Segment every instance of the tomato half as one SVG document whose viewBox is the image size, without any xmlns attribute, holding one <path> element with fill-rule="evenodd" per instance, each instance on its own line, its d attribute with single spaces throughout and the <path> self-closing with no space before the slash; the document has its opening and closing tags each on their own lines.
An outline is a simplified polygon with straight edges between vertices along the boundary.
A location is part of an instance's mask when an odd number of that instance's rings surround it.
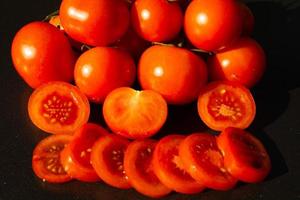
<svg viewBox="0 0 300 200">
<path fill-rule="evenodd" d="M 32 122 L 39 128 L 46 132 L 56 134 L 72 134 L 80 127 L 88 121 L 90 110 L 89 102 L 83 93 L 76 87 L 68 83 L 55 81 L 57 82 L 50 82 L 41 86 L 34 91 L 31 95 L 28 104 L 28 108 L 29 116 Z"/>
<path fill-rule="evenodd" d="M 239 6 L 242 13 L 243 21 L 242 35 L 247 36 L 247 35 L 251 35 L 254 29 L 255 21 L 254 15 L 253 14 L 249 7 L 246 4 L 239 1 L 238 2 Z"/>
<path fill-rule="evenodd" d="M 225 166 L 231 174 L 240 180 L 245 182 L 254 183 L 262 181 L 269 173 L 271 169 L 271 162 L 268 154 L 262 143 L 250 133 L 244 130 L 236 128 L 226 128 L 217 138 L 217 143 L 222 152 L 224 156 L 224 162 Z"/>
<path fill-rule="evenodd" d="M 185 170 L 181 159 L 178 152 L 180 143 L 184 140 L 184 136 L 180 135 L 173 135 L 175 134 L 166 136 L 159 141 L 155 148 L 153 155 L 153 168 L 156 175 L 162 183 L 171 189 L 175 190 L 177 192 L 189 194 L 196 193 L 200 192 L 204 190 L 204 186 L 200 183 L 194 180 Z"/>
<path fill-rule="evenodd" d="M 91 161 L 92 165 L 97 173 L 101 179 L 109 185 L 119 188 L 123 189 L 127 189 L 131 187 L 124 169 L 124 154 L 126 149 L 129 144 L 129 141 L 123 138 L 116 135 L 107 135 L 97 140 L 92 149 L 91 157 Z"/>
<path fill-rule="evenodd" d="M 110 128 L 114 132 L 128 138 L 134 139 L 150 137 L 151 136 L 158 132 L 165 122 L 167 117 L 168 111 L 167 104 L 161 95 L 155 92 L 150 90 L 146 90 L 138 91 L 131 88 L 126 87 L 122 87 L 114 90 L 107 96 L 104 102 L 103 107 L 103 112 L 104 118 L 107 124 Z"/>
<path fill-rule="evenodd" d="M 214 136 L 209 134 L 203 133 L 194 133 L 185 138 L 180 145 L 179 151 L 179 155 L 182 161 L 184 167 L 187 171 L 193 178 L 201 183 L 207 187 L 218 190 L 228 190 L 234 187 L 237 182 L 236 178 L 230 175 L 227 170 L 224 166 L 224 162 L 223 157 L 220 151 L 217 146 L 216 141 Z"/>
<path fill-rule="evenodd" d="M 39 142 L 35 148 L 33 152 L 32 161 L 32 168 L 35 174 L 44 181 L 55 183 L 61 183 L 69 181 L 72 179 L 66 172 L 63 167 L 60 161 L 60 154 L 63 149 L 69 144 L 73 137 L 69 135 L 51 135 Z"/>
<path fill-rule="evenodd" d="M 198 112 L 200 117 L 205 124 L 211 129 L 219 131 L 223 130 L 228 127 L 247 128 L 251 124 L 254 119 L 256 111 L 256 105 L 254 100 L 250 91 L 242 85 L 235 83 L 223 81 L 216 81 L 218 82 L 213 82 L 207 85 L 200 94 L 198 100 Z"/>
<path fill-rule="evenodd" d="M 154 173 L 152 163 L 153 152 L 156 144 L 156 141 L 148 139 L 149 140 L 137 140 L 129 144 L 125 153 L 124 160 L 124 168 L 127 176 L 128 176 L 130 184 L 139 192 L 147 196 L 156 198 L 164 196 L 171 192 L 171 190 L 161 183 Z"/>
</svg>

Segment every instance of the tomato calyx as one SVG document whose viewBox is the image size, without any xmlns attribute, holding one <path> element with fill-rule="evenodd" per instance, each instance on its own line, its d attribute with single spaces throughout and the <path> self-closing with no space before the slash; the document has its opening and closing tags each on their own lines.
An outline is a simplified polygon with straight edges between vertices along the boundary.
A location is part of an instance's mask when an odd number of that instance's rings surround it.
<svg viewBox="0 0 300 200">
<path fill-rule="evenodd" d="M 56 10 L 54 11 L 45 17 L 42 21 L 47 22 L 48 22 L 54 17 L 59 15 L 59 10 Z"/>
</svg>

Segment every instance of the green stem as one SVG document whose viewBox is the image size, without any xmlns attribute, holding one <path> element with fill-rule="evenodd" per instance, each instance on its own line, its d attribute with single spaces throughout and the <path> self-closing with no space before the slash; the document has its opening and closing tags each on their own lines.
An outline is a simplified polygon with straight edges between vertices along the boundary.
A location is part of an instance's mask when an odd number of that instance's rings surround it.
<svg viewBox="0 0 300 200">
<path fill-rule="evenodd" d="M 43 20 L 45 22 L 50 21 L 51 18 L 55 16 L 59 15 L 59 10 L 57 10 L 53 12 L 46 16 Z"/>
</svg>

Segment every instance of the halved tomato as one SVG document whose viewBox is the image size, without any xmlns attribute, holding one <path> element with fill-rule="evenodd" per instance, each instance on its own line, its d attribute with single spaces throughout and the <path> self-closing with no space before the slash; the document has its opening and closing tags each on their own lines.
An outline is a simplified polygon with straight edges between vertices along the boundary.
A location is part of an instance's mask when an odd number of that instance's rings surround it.
<svg viewBox="0 0 300 200">
<path fill-rule="evenodd" d="M 250 91 L 241 84 L 224 81 L 217 81 L 209 84 L 203 89 L 199 96 L 198 101 L 198 112 L 203 122 L 210 128 L 214 130 L 221 131 L 228 127 L 247 128 L 251 124 L 254 119 L 256 111 L 256 105 L 254 100 Z"/>
<path fill-rule="evenodd" d="M 214 136 L 209 134 L 203 133 L 194 133 L 185 138 L 180 145 L 179 152 L 179 156 L 181 159 L 184 167 L 193 178 L 209 188 L 220 190 L 228 190 L 234 187 L 237 182 L 236 178 L 230 175 L 226 168 L 224 166 L 224 162 L 223 157 L 220 151 L 217 146 L 216 141 Z"/>
<path fill-rule="evenodd" d="M 127 189 L 131 187 L 124 169 L 123 159 L 124 157 L 124 153 L 126 149 L 129 144 L 129 141 L 123 138 L 116 135 L 107 135 L 98 139 L 98 141 L 94 145 L 92 149 L 91 158 L 91 163 L 100 178 L 109 185 L 119 188 L 123 189 Z"/>
<path fill-rule="evenodd" d="M 147 196 L 157 198 L 166 195 L 172 191 L 161 183 L 154 173 L 153 168 L 152 162 L 153 153 L 156 143 L 157 142 L 153 140 L 148 139 L 146 140 L 137 140 L 129 144 L 125 153 L 124 160 L 124 168 L 127 176 L 128 176 L 130 184 L 139 192 Z"/>
<path fill-rule="evenodd" d="M 179 193 L 184 193 L 189 194 L 196 193 L 200 192 L 204 190 L 204 186 L 200 183 L 193 179 L 185 170 L 181 159 L 178 153 L 179 146 L 185 137 L 181 135 L 173 135 L 175 134 L 166 136 L 159 141 L 155 148 L 153 156 L 153 168 L 156 175 L 163 184 Z"/>
<path fill-rule="evenodd" d="M 29 100 L 28 107 L 29 116 L 32 122 L 39 128 L 46 132 L 56 134 L 72 134 L 80 127 L 87 122 L 89 117 L 90 111 L 90 106 L 88 100 L 84 94 L 76 87 L 68 83 L 55 81 L 47 83 L 37 88 L 31 95 Z"/>
<path fill-rule="evenodd" d="M 53 183 L 61 183 L 69 181 L 72 179 L 66 172 L 63 167 L 60 161 L 60 153 L 72 139 L 73 137 L 69 135 L 51 135 L 39 142 L 35 148 L 33 152 L 32 161 L 32 168 L 35 174 L 45 182 L 46 181 Z"/>
<path fill-rule="evenodd" d="M 244 130 L 236 128 L 226 128 L 217 138 L 217 143 L 222 152 L 224 156 L 224 162 L 225 166 L 232 175 L 241 180 L 247 182 L 253 183 L 262 181 L 269 173 L 271 169 L 271 162 L 268 154 L 262 143 L 256 138 L 248 132 Z"/>
</svg>

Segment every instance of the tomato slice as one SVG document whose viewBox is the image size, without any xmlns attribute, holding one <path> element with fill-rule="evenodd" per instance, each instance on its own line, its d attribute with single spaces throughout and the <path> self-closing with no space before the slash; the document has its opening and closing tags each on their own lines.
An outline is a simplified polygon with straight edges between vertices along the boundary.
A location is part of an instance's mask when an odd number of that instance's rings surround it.
<svg viewBox="0 0 300 200">
<path fill-rule="evenodd" d="M 217 139 L 217 143 L 222 152 L 224 156 L 224 162 L 225 166 L 232 175 L 241 180 L 245 182 L 253 183 L 262 181 L 269 173 L 271 169 L 271 162 L 268 154 L 262 143 L 256 138 L 248 132 L 244 130 L 230 127 L 226 129 L 221 133 Z"/>
<path fill-rule="evenodd" d="M 129 141 L 116 135 L 107 135 L 97 140 L 92 149 L 91 157 L 91 161 L 92 165 L 100 178 L 109 185 L 119 188 L 123 189 L 127 189 L 131 187 L 124 169 L 123 159 L 124 157 L 124 153 L 126 149 L 129 144 Z"/>
<path fill-rule="evenodd" d="M 172 191 L 161 183 L 154 173 L 152 163 L 153 152 L 156 144 L 156 141 L 148 139 L 145 140 L 137 140 L 131 143 L 127 148 L 124 158 L 124 168 L 127 176 L 128 176 L 130 184 L 139 192 L 147 196 L 155 198 L 161 197 L 166 195 Z"/>
<path fill-rule="evenodd" d="M 56 82 L 50 82 L 41 86 L 34 91 L 30 97 L 28 107 L 29 116 L 32 122 L 39 128 L 46 132 L 56 134 L 72 134 L 80 127 L 88 121 L 90 110 L 89 102 L 88 101 L 84 94 L 80 92 L 78 88 L 68 83 L 55 81 Z"/>
<path fill-rule="evenodd" d="M 103 112 L 104 118 L 108 126 L 116 133 L 128 138 L 134 139 L 150 137 L 151 136 L 158 132 L 165 122 L 167 117 L 168 110 L 166 102 L 161 95 L 153 91 L 149 90 L 138 91 L 128 87 L 124 87 L 113 90 L 107 97 L 104 102 L 103 108 Z"/>
<path fill-rule="evenodd" d="M 229 174 L 227 170 L 224 166 L 224 162 L 223 157 L 220 151 L 217 146 L 216 141 L 214 136 L 209 134 L 203 133 L 194 133 L 185 138 L 181 144 L 179 150 L 179 155 L 185 168 L 194 179 L 199 181 L 209 188 L 220 190 L 228 190 L 234 187 L 237 182 L 235 178 Z"/>
<path fill-rule="evenodd" d="M 53 183 L 61 183 L 69 181 L 72 179 L 66 172 L 63 167 L 60 161 L 60 153 L 72 139 L 73 137 L 69 135 L 51 135 L 39 142 L 35 148 L 33 152 L 32 161 L 32 167 L 35 174 L 45 182 L 46 181 Z"/>
<path fill-rule="evenodd" d="M 63 165 L 66 172 L 72 177 L 79 180 L 87 182 L 95 182 L 101 180 L 93 168 L 90 161 L 90 157 L 93 145 L 96 141 L 96 140 L 102 136 L 109 134 L 105 129 L 100 126 L 96 124 L 90 123 L 86 123 L 88 124 L 83 125 L 79 130 L 75 132 L 74 138 L 68 146 L 62 151 L 61 158 L 61 162 Z"/>
<path fill-rule="evenodd" d="M 213 82 L 207 85 L 200 94 L 198 100 L 198 112 L 200 117 L 205 124 L 210 128 L 214 130 L 221 131 L 228 127 L 247 128 L 251 124 L 254 119 L 256 112 L 256 105 L 251 93 L 249 90 L 240 84 L 224 81 L 216 81 L 218 82 Z"/>
<path fill-rule="evenodd" d="M 193 179 L 185 170 L 182 164 L 182 161 L 178 154 L 178 149 L 180 144 L 183 140 L 185 136 L 179 135 L 168 135 L 161 139 L 156 146 L 154 151 L 153 158 L 152 163 L 153 161 L 153 168 L 156 175 L 163 184 L 179 193 L 184 193 L 189 194 L 196 193 L 200 192 L 204 190 L 204 186 Z"/>
</svg>

